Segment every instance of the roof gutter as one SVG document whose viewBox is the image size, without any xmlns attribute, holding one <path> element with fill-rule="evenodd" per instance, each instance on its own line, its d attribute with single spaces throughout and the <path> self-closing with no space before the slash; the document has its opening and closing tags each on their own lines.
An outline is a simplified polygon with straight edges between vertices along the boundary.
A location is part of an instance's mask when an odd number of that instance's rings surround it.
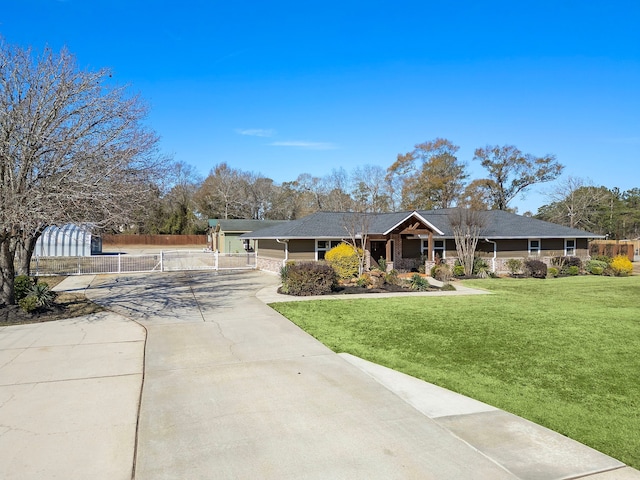
<svg viewBox="0 0 640 480">
<path fill-rule="evenodd" d="M 485 242 L 492 243 L 494 247 L 492 262 L 492 272 L 494 273 L 496 272 L 496 268 L 497 248 L 497 242 L 489 240 L 488 238 L 485 238 Z"/>
<path fill-rule="evenodd" d="M 288 253 L 289 255 L 288 248 L 288 239 L 282 240 L 278 238 L 277 238 L 275 239 L 277 243 L 284 244 L 285 246 L 284 253 L 285 251 L 285 257 L 282 263 L 284 267 L 288 261 Z"/>
</svg>

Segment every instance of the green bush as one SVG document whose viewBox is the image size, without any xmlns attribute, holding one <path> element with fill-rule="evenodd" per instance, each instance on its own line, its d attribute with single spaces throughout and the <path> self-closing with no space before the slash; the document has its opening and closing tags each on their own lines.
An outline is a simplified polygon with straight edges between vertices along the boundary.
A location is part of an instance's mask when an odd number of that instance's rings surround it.
<svg viewBox="0 0 640 480">
<path fill-rule="evenodd" d="M 554 278 L 558 277 L 559 273 L 559 272 L 558 268 L 554 267 L 549 267 L 548 270 L 548 275 L 553 278 Z"/>
<path fill-rule="evenodd" d="M 530 277 L 543 279 L 547 277 L 547 265 L 543 262 L 539 260 L 533 259 L 529 259 L 524 262 L 524 265 L 526 272 Z"/>
<path fill-rule="evenodd" d="M 463 266 L 461 265 L 455 265 L 453 271 L 453 275 L 459 277 L 463 276 L 465 275 L 465 271 Z"/>
<path fill-rule="evenodd" d="M 385 258 L 383 257 L 381 257 L 378 261 L 378 267 L 382 272 L 386 272 L 387 268 L 387 263 Z"/>
<path fill-rule="evenodd" d="M 401 282 L 398 276 L 398 272 L 394 269 L 389 272 L 386 273 L 384 279 L 385 283 L 393 285 L 397 285 Z"/>
<path fill-rule="evenodd" d="M 415 273 L 410 279 L 410 283 L 411 289 L 418 291 L 425 291 L 429 289 L 429 284 L 428 280 L 420 275 L 421 274 Z"/>
<path fill-rule="evenodd" d="M 288 273 L 290 268 L 294 263 L 294 262 L 289 261 L 282 266 L 280 270 L 280 279 L 282 283 L 285 283 L 288 277 Z"/>
<path fill-rule="evenodd" d="M 438 269 L 440 266 L 441 265 L 437 264 L 433 266 L 432 266 L 430 270 L 430 275 L 432 278 L 436 278 L 436 276 Z"/>
<path fill-rule="evenodd" d="M 505 263 L 506 266 L 512 276 L 514 276 L 518 274 L 522 271 L 523 266 L 523 262 L 521 259 L 515 258 L 509 258 Z"/>
<path fill-rule="evenodd" d="M 337 277 L 336 273 L 330 265 L 324 263 L 312 262 L 290 265 L 287 272 L 286 280 L 283 284 L 282 292 L 292 295 L 300 296 L 328 294 L 336 288 L 337 282 Z"/>
<path fill-rule="evenodd" d="M 567 270 L 567 274 L 571 276 L 575 276 L 579 275 L 580 271 L 580 269 L 578 266 L 572 265 L 573 266 L 569 266 Z"/>
<path fill-rule="evenodd" d="M 607 262 L 599 260 L 591 259 L 585 263 L 585 270 L 589 273 L 597 275 L 601 275 L 603 271 L 607 268 L 609 264 Z M 595 273 L 593 269 L 597 269 L 600 273 Z"/>
<path fill-rule="evenodd" d="M 603 262 L 609 265 L 613 259 L 612 257 L 605 255 L 595 255 L 590 258 L 593 260 L 595 260 Z"/>
<path fill-rule="evenodd" d="M 356 281 L 356 285 L 360 287 L 366 288 L 372 284 L 371 277 L 366 273 L 361 274 Z"/>
<path fill-rule="evenodd" d="M 480 276 L 485 277 L 489 270 L 489 267 L 486 261 L 482 258 L 478 257 L 474 257 L 472 274 Z"/>
<path fill-rule="evenodd" d="M 15 277 L 14 284 L 14 294 L 15 298 L 18 302 L 29 294 L 31 290 L 34 285 L 34 280 L 30 277 L 26 275 L 20 275 Z"/>
<path fill-rule="evenodd" d="M 28 296 L 21 298 L 18 302 L 19 307 L 23 310 L 30 313 L 33 312 L 38 309 L 37 299 L 33 296 Z"/>
<path fill-rule="evenodd" d="M 26 298 L 32 297 L 36 299 L 36 304 L 38 308 L 50 308 L 54 301 L 57 296 L 57 293 L 51 290 L 49 286 L 45 283 L 35 283 L 31 290 Z"/>
<path fill-rule="evenodd" d="M 349 279 L 358 275 L 360 266 L 359 255 L 363 255 L 361 249 L 356 250 L 353 246 L 343 242 L 338 245 L 327 252 L 325 256 L 325 260 L 334 270 L 340 279 Z"/>
<path fill-rule="evenodd" d="M 558 268 L 560 273 L 564 275 L 578 275 L 583 266 L 582 261 L 579 257 L 571 256 L 559 256 L 551 259 L 551 265 Z M 570 273 L 576 270 L 571 267 L 578 267 L 578 273 Z"/>
</svg>

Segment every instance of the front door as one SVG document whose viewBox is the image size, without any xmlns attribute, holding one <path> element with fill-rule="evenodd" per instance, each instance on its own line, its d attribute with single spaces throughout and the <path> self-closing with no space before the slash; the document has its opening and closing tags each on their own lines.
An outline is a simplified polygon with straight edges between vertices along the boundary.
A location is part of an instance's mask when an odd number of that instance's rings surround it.
<svg viewBox="0 0 640 480">
<path fill-rule="evenodd" d="M 370 254 L 372 262 L 373 263 L 377 264 L 380 258 L 386 258 L 386 241 L 370 241 Z"/>
</svg>

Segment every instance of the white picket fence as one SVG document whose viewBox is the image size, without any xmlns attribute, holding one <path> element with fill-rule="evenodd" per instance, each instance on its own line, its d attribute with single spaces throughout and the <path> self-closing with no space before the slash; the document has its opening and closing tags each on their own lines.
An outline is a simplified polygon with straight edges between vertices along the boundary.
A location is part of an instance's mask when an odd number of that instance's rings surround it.
<svg viewBox="0 0 640 480">
<path fill-rule="evenodd" d="M 158 253 L 134 255 L 122 254 L 76 257 L 33 257 L 31 261 L 31 274 L 36 276 L 57 275 L 74 275 L 97 274 L 150 272 L 182 271 L 187 270 L 232 270 L 256 269 L 256 253 L 222 253 L 207 251 L 177 250 L 175 251 L 163 251 Z"/>
</svg>

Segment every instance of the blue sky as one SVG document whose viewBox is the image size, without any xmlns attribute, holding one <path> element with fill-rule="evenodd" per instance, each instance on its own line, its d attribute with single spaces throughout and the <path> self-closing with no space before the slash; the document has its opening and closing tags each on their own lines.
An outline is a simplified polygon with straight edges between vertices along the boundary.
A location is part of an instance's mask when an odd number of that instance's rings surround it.
<svg viewBox="0 0 640 480">
<path fill-rule="evenodd" d="M 473 178 L 483 177 L 483 169 L 472 160 L 475 147 L 510 144 L 534 155 L 555 154 L 568 175 L 590 179 L 594 184 L 626 190 L 640 185 L 640 4 L 637 0 L 471 1 L 278 1 L 263 1 L 4 0 L 0 16 L 0 33 L 9 43 L 40 48 L 47 44 L 57 50 L 65 44 L 84 68 L 112 68 L 116 82 L 131 85 L 150 105 L 149 125 L 162 137 L 161 150 L 195 166 L 205 176 L 216 163 L 226 162 L 233 167 L 262 174 L 280 182 L 293 180 L 302 172 L 321 177 L 342 166 L 348 171 L 367 164 L 389 167 L 399 153 L 410 151 L 415 144 L 443 136 L 460 146 L 459 158 L 468 163 Z M 552 184 L 544 184 L 513 203 L 521 212 L 538 210 Z"/>
</svg>

